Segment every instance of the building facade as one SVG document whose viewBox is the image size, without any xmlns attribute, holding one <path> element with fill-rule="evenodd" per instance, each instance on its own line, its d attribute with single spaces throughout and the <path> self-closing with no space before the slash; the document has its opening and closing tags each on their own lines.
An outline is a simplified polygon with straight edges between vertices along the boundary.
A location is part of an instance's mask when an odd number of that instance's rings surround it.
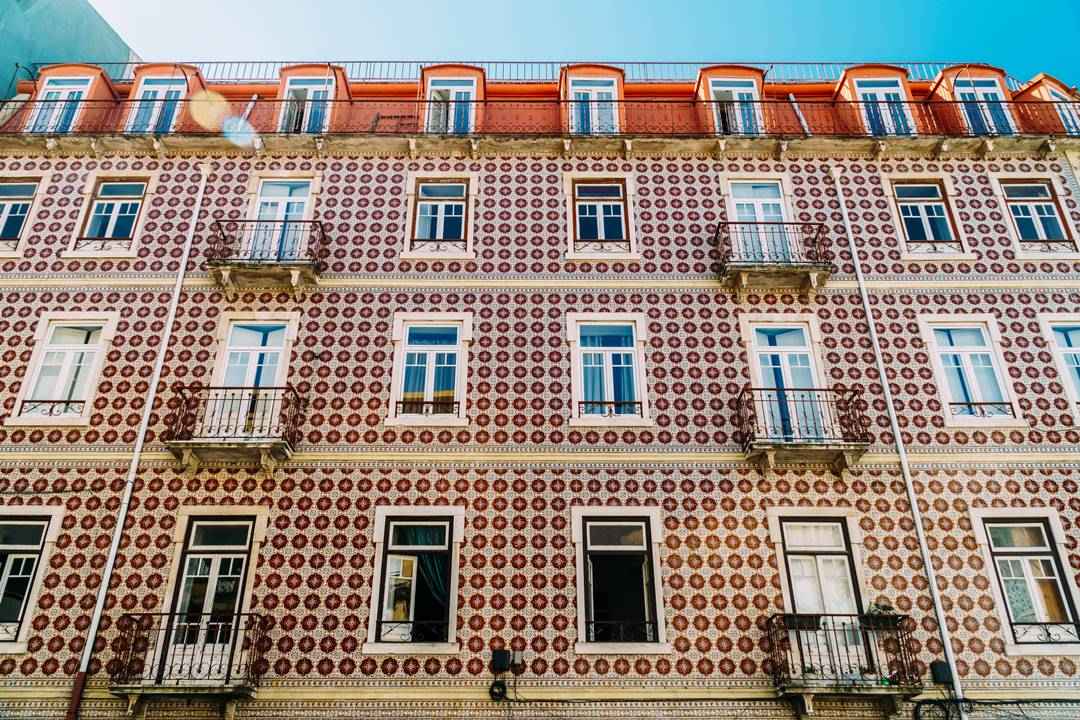
<svg viewBox="0 0 1080 720">
<path fill-rule="evenodd" d="M 1080 98 L 1050 75 L 1020 83 L 992 66 L 655 65 L 170 64 L 41 66 L 0 129 L 0 561 L 0 718 L 553 717 L 960 718 L 949 698 L 1019 702 L 1029 717 L 1075 718 L 1080 656 L 1079 414 L 1080 380 Z M 975 704 L 966 717 L 990 717 L 996 706 Z"/>
</svg>

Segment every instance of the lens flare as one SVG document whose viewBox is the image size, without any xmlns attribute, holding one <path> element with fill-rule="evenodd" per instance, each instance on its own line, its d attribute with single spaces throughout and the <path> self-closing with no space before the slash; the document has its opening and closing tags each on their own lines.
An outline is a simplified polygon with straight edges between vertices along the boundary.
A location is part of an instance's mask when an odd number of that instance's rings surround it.
<svg viewBox="0 0 1080 720">
<path fill-rule="evenodd" d="M 226 117 L 222 123 L 222 131 L 225 138 L 234 144 L 241 147 L 250 147 L 254 145 L 256 135 L 256 131 L 248 121 L 241 117 L 234 117 Z"/>
<path fill-rule="evenodd" d="M 230 106 L 227 100 L 221 95 L 213 91 L 201 90 L 191 96 L 189 105 L 192 118 L 205 130 L 216 132 L 223 129 L 223 123 L 229 114 Z"/>
</svg>

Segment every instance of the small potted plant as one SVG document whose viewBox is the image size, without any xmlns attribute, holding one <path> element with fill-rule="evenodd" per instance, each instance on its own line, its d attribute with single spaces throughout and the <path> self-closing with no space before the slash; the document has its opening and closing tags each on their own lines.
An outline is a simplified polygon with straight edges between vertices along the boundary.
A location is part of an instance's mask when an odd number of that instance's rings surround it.
<svg viewBox="0 0 1080 720">
<path fill-rule="evenodd" d="M 893 606 L 886 602 L 876 602 L 869 605 L 863 617 L 863 624 L 865 629 L 870 630 L 897 630 L 904 617 L 898 614 Z"/>
</svg>

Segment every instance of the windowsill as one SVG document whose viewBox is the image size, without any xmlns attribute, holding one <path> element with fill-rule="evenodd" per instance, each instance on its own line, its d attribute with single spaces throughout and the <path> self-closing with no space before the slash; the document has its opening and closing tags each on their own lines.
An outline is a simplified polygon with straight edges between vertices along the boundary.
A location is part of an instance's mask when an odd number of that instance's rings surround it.
<svg viewBox="0 0 1080 720">
<path fill-rule="evenodd" d="M 673 653 L 673 646 L 668 643 L 624 643 L 576 642 L 574 649 L 575 654 L 582 655 L 667 655 Z"/>
<path fill-rule="evenodd" d="M 0 251 L 0 258 L 9 258 L 14 259 L 23 257 L 23 253 L 20 251 Z"/>
<path fill-rule="evenodd" d="M 1037 261 L 1038 260 L 1052 261 L 1061 260 L 1073 260 L 1080 259 L 1080 252 L 1059 252 L 1037 253 L 1029 253 L 1018 250 L 1015 255 L 1017 260 Z"/>
<path fill-rule="evenodd" d="M 447 416 L 443 417 L 433 416 L 409 415 L 389 417 L 383 422 L 387 426 L 447 427 L 466 427 L 469 423 L 468 417 Z"/>
<path fill-rule="evenodd" d="M 900 261 L 905 262 L 922 262 L 943 261 L 947 260 L 956 261 L 977 261 L 980 257 L 973 253 L 941 252 L 943 253 L 917 253 L 915 254 L 906 252 L 901 255 Z"/>
<path fill-rule="evenodd" d="M 419 259 L 430 260 L 475 260 L 475 253 L 455 251 L 440 252 L 436 251 L 408 250 L 400 253 L 399 258 L 405 260 Z"/>
<path fill-rule="evenodd" d="M 656 423 L 649 418 L 636 416 L 622 417 L 609 417 L 608 416 L 595 418 L 587 417 L 571 417 L 568 422 L 569 426 L 576 427 L 654 427 Z"/>
<path fill-rule="evenodd" d="M 87 427 L 91 424 L 89 417 L 78 416 L 38 417 L 9 416 L 3 420 L 1 424 L 5 427 Z"/>
<path fill-rule="evenodd" d="M 28 643 L 25 641 L 22 642 L 8 641 L 6 642 L 0 642 L 0 655 L 4 655 L 23 654 L 27 653 Z"/>
<path fill-rule="evenodd" d="M 361 654 L 366 655 L 454 655 L 460 653 L 460 646 L 458 642 L 436 643 L 419 642 L 415 643 L 366 642 L 361 645 Z"/>
<path fill-rule="evenodd" d="M 589 253 L 583 254 L 571 253 L 567 253 L 565 257 L 565 261 L 640 261 L 644 258 L 639 254 L 633 253 Z"/>
<path fill-rule="evenodd" d="M 998 428 L 1029 429 L 1029 425 L 1015 417 L 989 418 L 966 418 L 960 419 L 950 416 L 945 416 L 945 427 L 952 429 L 963 429 L 970 428 L 974 429 L 985 428 Z"/>
<path fill-rule="evenodd" d="M 1080 655 L 1080 643 L 1047 643 L 1025 644 L 1005 643 L 1005 652 L 1006 656 L 1045 656 L 1068 655 Z"/>
</svg>

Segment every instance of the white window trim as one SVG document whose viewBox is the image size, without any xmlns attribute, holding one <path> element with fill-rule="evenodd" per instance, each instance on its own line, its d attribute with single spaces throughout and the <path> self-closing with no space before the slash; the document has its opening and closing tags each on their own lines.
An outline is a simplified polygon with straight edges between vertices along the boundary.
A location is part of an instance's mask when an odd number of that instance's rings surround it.
<svg viewBox="0 0 1080 720">
<path fill-rule="evenodd" d="M 462 545 L 464 541 L 465 507 L 458 505 L 391 506 L 381 505 L 376 507 L 373 530 L 374 544 L 372 592 L 369 604 L 367 638 L 359 651 L 364 655 L 454 655 L 460 653 L 460 642 L 457 637 L 458 592 L 461 573 L 459 566 Z M 382 586 L 382 560 L 385 552 L 384 543 L 386 522 L 391 518 L 414 518 L 419 520 L 431 517 L 450 517 L 452 529 L 449 541 L 451 554 L 450 561 L 451 576 L 450 580 L 447 643 L 398 643 L 377 641 L 377 620 L 382 608 L 381 596 Z"/>
<path fill-rule="evenodd" d="M 394 347 L 388 412 L 383 424 L 390 426 L 459 427 L 466 427 L 469 422 L 467 414 L 467 387 L 470 349 L 473 339 L 473 314 L 469 312 L 430 313 L 426 312 L 398 312 L 394 314 L 391 339 Z M 452 325 L 459 325 L 459 358 L 455 383 L 455 400 L 458 404 L 458 412 L 456 416 L 447 415 L 443 416 L 396 415 L 397 404 L 401 399 L 405 362 L 406 331 L 408 326 L 419 325 Z"/>
<path fill-rule="evenodd" d="M 984 507 L 969 509 L 969 515 L 976 542 L 988 573 L 992 573 L 990 585 L 996 613 L 1000 623 L 1007 656 L 1047 656 L 1080 655 L 1080 643 L 1048 643 L 1018 644 L 1011 642 L 1011 621 L 992 557 L 989 540 L 984 520 L 1046 520 L 1052 537 L 1048 538 L 1051 548 L 1066 571 L 1059 581 L 1072 598 L 1073 608 L 1080 608 L 1080 592 L 1068 572 L 1069 551 L 1066 544 L 1066 535 L 1058 512 L 1051 508 Z"/>
<path fill-rule="evenodd" d="M 563 195 L 567 210 L 566 223 L 566 260 L 620 261 L 641 260 L 642 256 L 637 239 L 634 203 L 636 195 L 636 184 L 634 174 L 625 172 L 576 171 L 563 173 Z M 621 181 L 624 187 L 626 208 L 626 232 L 629 242 L 630 252 L 575 252 L 574 241 L 577 216 L 573 185 L 578 182 L 595 182 L 603 180 Z"/>
<path fill-rule="evenodd" d="M 14 183 L 23 182 L 36 184 L 36 188 L 15 249 L 10 251 L 0 250 L 0 258 L 21 258 L 25 252 L 28 235 L 32 233 L 30 229 L 45 197 L 46 193 L 44 187 L 48 176 L 39 174 L 10 170 L 0 170 L 0 183 Z"/>
<path fill-rule="evenodd" d="M 571 406 L 568 424 L 573 427 L 653 427 L 655 423 L 651 416 L 651 405 L 649 397 L 648 375 L 646 371 L 647 345 L 649 340 L 648 323 L 643 313 L 598 313 L 570 312 L 566 314 L 567 332 L 567 342 L 570 346 L 571 376 Z M 578 410 L 580 402 L 584 401 L 582 354 L 580 343 L 580 326 L 594 324 L 632 324 L 634 328 L 634 342 L 635 381 L 639 399 L 642 404 L 641 416 L 602 416 L 580 415 Z"/>
<path fill-rule="evenodd" d="M 950 260 L 977 261 L 979 256 L 972 250 L 973 246 L 959 219 L 955 210 L 955 199 L 964 197 L 957 191 L 951 176 L 941 172 L 892 172 L 881 171 L 880 177 L 894 225 L 896 236 L 900 245 L 902 262 L 918 261 L 927 262 Z M 895 185 L 918 184 L 938 184 L 943 190 L 942 202 L 946 208 L 953 231 L 961 247 L 961 252 L 925 253 L 913 253 L 908 249 L 907 238 L 895 193 Z"/>
<path fill-rule="evenodd" d="M 726 222 L 737 222 L 736 203 L 732 190 L 732 183 L 760 183 L 771 182 L 776 183 L 780 186 L 781 194 L 780 202 L 784 219 L 788 223 L 795 223 L 796 214 L 792 202 L 793 194 L 790 171 L 781 173 L 741 173 L 731 174 L 723 173 L 719 174 L 721 196 L 720 201 L 725 213 Z"/>
<path fill-rule="evenodd" d="M 867 594 L 864 590 L 872 587 L 867 576 L 867 569 L 864 556 L 864 534 L 859 524 L 860 513 L 856 508 L 844 507 L 770 506 L 767 510 L 769 536 L 776 558 L 784 606 L 794 612 L 795 604 L 791 595 L 782 541 L 781 522 L 787 518 L 810 518 L 844 523 L 846 527 L 855 577 L 858 584 L 856 591 L 857 601 L 862 604 L 858 611 L 866 612 Z"/>
<path fill-rule="evenodd" d="M 828 376 L 820 351 L 823 344 L 823 338 L 816 316 L 796 313 L 741 313 L 739 317 L 740 336 L 750 362 L 750 376 L 749 381 L 751 387 L 761 387 L 761 371 L 754 344 L 754 329 L 762 327 L 801 327 L 806 331 L 808 340 L 808 349 L 813 365 L 815 380 L 819 389 L 829 389 Z"/>
<path fill-rule="evenodd" d="M 751 101 L 757 125 L 757 132 L 749 135 L 761 135 L 767 133 L 763 111 L 759 80 L 745 77 L 717 76 L 709 77 L 707 88 L 708 92 L 707 99 L 711 108 L 711 113 L 714 125 L 714 133 L 721 136 L 727 136 L 721 130 L 721 125 L 718 110 L 718 102 L 715 98 L 715 84 L 729 82 L 751 82 L 753 86 L 749 89 L 753 97 Z M 741 127 L 742 121 L 738 115 L 739 130 L 741 134 L 747 134 L 746 129 Z M 732 100 L 735 104 L 748 101 Z"/>
<path fill-rule="evenodd" d="M 174 81 L 174 87 L 182 87 L 181 95 L 177 100 L 178 105 L 171 121 L 167 132 L 173 131 L 184 107 L 183 103 L 187 98 L 189 81 L 187 75 L 176 76 L 172 75 L 148 75 L 141 78 L 137 87 L 133 93 L 127 97 L 134 103 L 124 126 L 126 132 L 131 132 L 141 103 L 146 101 L 140 99 L 147 80 L 163 80 Z M 160 103 L 154 110 L 151 119 L 150 128 L 156 127 L 161 111 Z M 152 102 L 164 103 L 163 98 Z"/>
<path fill-rule="evenodd" d="M 1012 428 L 1028 428 L 1013 390 L 1007 366 L 1001 354 L 1002 342 L 997 319 L 991 314 L 919 314 L 918 319 L 920 335 L 932 365 L 938 398 L 941 403 L 945 426 L 955 428 L 982 428 L 989 427 Z M 1005 402 L 1011 406 L 1013 413 L 1012 417 L 985 417 L 955 416 L 950 412 L 946 376 L 932 331 L 938 326 L 955 327 L 977 327 L 983 329 L 988 335 L 987 353 L 991 355 L 1001 383 Z"/>
<path fill-rule="evenodd" d="M 1080 250 L 1056 253 L 1032 253 L 1024 250 L 1012 216 L 1003 185 L 1020 181 L 1048 184 L 1053 195 L 1052 201 L 1058 214 L 1058 218 L 1069 236 L 1075 248 L 1080 240 L 1080 229 L 1072 221 L 1066 209 L 1060 206 L 1065 198 L 1072 197 L 1071 193 L 1060 181 L 1056 174 L 1051 173 L 1041 176 L 1037 173 L 1021 172 L 991 171 L 989 174 L 994 195 L 999 204 L 1003 222 L 1008 228 L 1008 233 L 1013 242 L 1013 249 L 1017 260 L 1037 260 L 1080 259 Z"/>
<path fill-rule="evenodd" d="M 468 134 L 475 132 L 477 101 L 477 82 L 475 77 L 455 76 L 436 76 L 426 78 L 425 98 L 424 121 L 423 125 L 425 132 L 431 132 L 429 123 L 432 104 L 432 95 L 436 88 L 432 87 L 432 80 L 462 82 L 470 82 L 470 98 L 468 124 Z M 454 105 L 456 101 L 451 100 L 449 104 Z M 448 119 L 451 126 L 453 121 Z"/>
<path fill-rule="evenodd" d="M 31 619 L 36 609 L 45 574 L 49 567 L 49 561 L 59 535 L 66 509 L 63 505 L 0 505 L 0 523 L 9 516 L 28 517 L 47 521 L 48 525 L 35 569 L 34 580 L 28 591 L 25 608 L 16 639 L 12 641 L 0 642 L 0 655 L 27 653 L 27 647 L 32 624 Z"/>
<path fill-rule="evenodd" d="M 277 120 L 275 125 L 276 131 L 280 133 L 285 132 L 283 128 L 289 101 L 289 92 L 290 86 L 296 81 L 326 80 L 324 87 L 329 92 L 325 101 L 327 106 L 322 128 L 318 133 L 309 133 L 305 130 L 298 134 L 311 135 L 326 133 L 331 121 L 331 116 L 335 107 L 336 93 L 336 78 L 333 73 L 328 75 L 294 75 L 287 78 L 283 90 L 283 94 Z M 311 100 L 305 100 L 305 106 L 303 111 L 302 124 L 306 129 Z M 312 90 L 324 89 L 311 87 Z"/>
<path fill-rule="evenodd" d="M 613 108 L 613 132 L 618 135 L 621 131 L 620 111 L 622 107 L 623 94 L 619 78 L 613 75 L 580 75 L 576 76 L 570 75 L 567 79 L 567 96 L 569 112 L 568 123 L 568 129 L 571 134 L 576 135 L 590 136 L 599 135 L 594 128 L 598 117 L 594 111 L 590 111 L 590 122 L 594 125 L 587 132 L 574 128 L 574 103 L 577 102 L 574 96 L 574 84 L 578 82 L 592 82 L 603 81 L 611 83 L 613 97 L 611 101 Z M 584 90 L 594 91 L 600 88 L 584 88 Z"/>
<path fill-rule="evenodd" d="M 49 91 L 49 84 L 53 81 L 69 81 L 73 80 L 86 81 L 82 98 L 78 102 L 77 107 L 71 121 L 71 129 L 65 132 L 59 132 L 55 130 L 39 133 L 33 133 L 39 135 L 61 135 L 70 134 L 77 127 L 88 100 L 88 96 L 94 85 L 95 80 L 100 79 L 93 75 L 84 75 L 80 76 L 49 76 L 42 84 L 40 90 L 36 91 L 33 99 L 34 103 L 45 102 L 43 95 Z M 36 125 L 38 114 L 42 106 L 38 105 L 30 115 L 24 128 L 24 132 L 32 133 L 32 128 Z"/>
<path fill-rule="evenodd" d="M 1080 394 L 1074 389 L 1073 384 L 1069 378 L 1069 371 L 1063 362 L 1057 347 L 1052 329 L 1054 326 L 1067 324 L 1080 326 L 1080 313 L 1039 313 L 1037 317 L 1044 339 L 1047 343 L 1047 350 L 1052 355 L 1055 368 L 1059 375 L 1059 383 L 1063 385 L 1066 396 L 1070 400 L 1072 416 L 1080 421 Z M 1076 351 L 1080 353 L 1080 348 Z"/>
<path fill-rule="evenodd" d="M 222 312 L 218 319 L 216 334 L 215 363 L 210 386 L 222 386 L 228 365 L 228 340 L 232 326 L 236 323 L 282 323 L 286 326 L 284 342 L 281 351 L 280 376 L 274 386 L 286 385 L 291 369 L 291 353 L 297 337 L 301 315 L 300 311 L 256 312 L 237 312 Z"/>
<path fill-rule="evenodd" d="M 120 315 L 119 311 L 105 312 L 46 312 L 39 317 L 34 336 L 34 348 L 16 399 L 13 414 L 3 419 L 4 427 L 40 427 L 44 426 L 89 427 L 106 357 L 111 347 Z M 82 414 L 76 416 L 34 417 L 17 415 L 32 390 L 44 358 L 49 329 L 52 325 L 65 322 L 88 323 L 100 323 L 102 327 L 100 345 L 90 375 L 87 396 Z"/>
<path fill-rule="evenodd" d="M 251 193 L 245 220 L 252 221 L 258 220 L 260 202 L 265 184 L 275 182 L 299 182 L 306 181 L 310 183 L 302 220 L 309 221 L 313 219 L 314 213 L 315 195 L 317 184 L 316 178 L 309 174 L 297 175 L 286 175 L 266 174 L 255 177 L 254 187 Z"/>
<path fill-rule="evenodd" d="M 474 242 L 480 198 L 479 188 L 480 180 L 480 173 L 475 171 L 458 172 L 450 171 L 410 171 L 406 177 L 406 186 L 405 219 L 401 245 L 403 250 L 399 255 L 399 259 L 462 260 L 475 258 Z M 415 221 L 413 210 L 418 201 L 417 196 L 418 182 L 426 180 L 450 180 L 459 179 L 467 182 L 466 193 L 467 199 L 464 235 L 466 244 L 466 251 L 452 250 L 438 252 L 426 249 L 414 250 L 411 244 Z"/>
<path fill-rule="evenodd" d="M 160 171 L 146 172 L 121 172 L 97 170 L 88 173 L 83 194 L 83 204 L 66 248 L 60 253 L 63 258 L 125 259 L 138 257 L 143 231 L 149 213 L 149 208 L 152 197 L 158 190 Z M 75 250 L 78 240 L 85 230 L 94 205 L 97 189 L 102 182 L 142 182 L 146 184 L 135 225 L 132 230 L 131 246 L 126 250 L 103 251 L 99 250 Z"/>
<path fill-rule="evenodd" d="M 911 132 L 904 134 L 897 134 L 894 127 L 883 137 L 897 137 L 904 138 L 917 136 L 920 132 L 911 112 L 911 100 L 908 88 L 902 79 L 898 77 L 891 78 L 887 77 L 868 77 L 864 78 L 855 78 L 853 83 L 854 87 L 855 99 L 859 106 L 861 118 L 868 134 L 870 130 L 870 120 L 861 94 L 863 90 L 870 91 L 883 91 L 888 88 L 861 88 L 860 83 L 891 81 L 895 83 L 895 88 L 901 96 L 902 107 Z M 891 117 L 887 122 L 886 129 L 892 122 Z"/>
<path fill-rule="evenodd" d="M 571 538 L 575 548 L 576 618 L 577 640 L 574 647 L 575 655 L 612 655 L 617 654 L 640 655 L 666 655 L 673 653 L 673 646 L 668 640 L 666 627 L 667 615 L 664 600 L 660 551 L 664 539 L 663 510 L 657 506 L 577 506 L 571 507 Z M 657 626 L 657 643 L 587 642 L 585 609 L 586 605 L 584 576 L 585 544 L 582 534 L 583 521 L 587 519 L 645 518 L 649 524 L 654 592 L 654 602 Z"/>
</svg>

